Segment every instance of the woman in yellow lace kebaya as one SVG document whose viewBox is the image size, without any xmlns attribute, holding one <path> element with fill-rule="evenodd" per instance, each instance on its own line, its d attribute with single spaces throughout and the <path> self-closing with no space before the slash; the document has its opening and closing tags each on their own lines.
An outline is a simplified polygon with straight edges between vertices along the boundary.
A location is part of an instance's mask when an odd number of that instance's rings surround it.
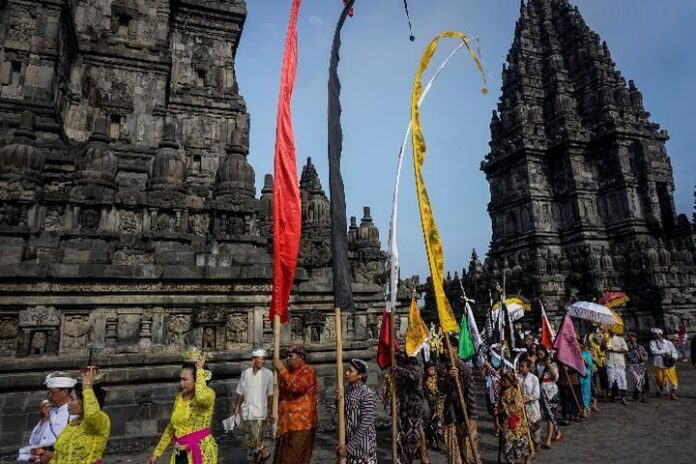
<svg viewBox="0 0 696 464">
<path fill-rule="evenodd" d="M 45 450 L 39 453 L 39 463 L 44 464 L 49 462 L 53 464 L 101 464 L 101 458 L 106 446 L 110 431 L 110 419 L 102 410 L 106 392 L 98 385 L 94 385 L 94 381 L 97 371 L 96 367 L 91 366 L 82 371 L 82 382 L 76 384 L 72 390 L 68 408 L 70 416 L 77 416 L 65 428 L 60 434 L 54 446 L 53 451 Z"/>
<path fill-rule="evenodd" d="M 165 429 L 161 439 L 149 459 L 147 464 L 154 464 L 171 443 L 173 448 L 169 464 L 216 464 L 218 452 L 217 445 L 209 429 L 212 420 L 215 401 L 215 392 L 206 385 L 205 357 L 201 355 L 195 363 L 184 363 L 180 376 L 181 392 L 177 395 L 169 423 Z"/>
<path fill-rule="evenodd" d="M 517 386 L 517 380 L 508 372 L 501 374 L 501 384 L 502 392 L 495 407 L 498 429 L 503 435 L 503 450 L 508 464 L 531 464 L 533 457 L 533 453 L 530 445 L 528 424 L 525 416 L 523 398 Z"/>
</svg>

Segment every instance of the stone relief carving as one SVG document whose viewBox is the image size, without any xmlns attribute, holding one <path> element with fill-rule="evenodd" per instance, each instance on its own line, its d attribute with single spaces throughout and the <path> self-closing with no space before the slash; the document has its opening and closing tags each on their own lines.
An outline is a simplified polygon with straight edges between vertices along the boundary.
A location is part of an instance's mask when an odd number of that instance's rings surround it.
<svg viewBox="0 0 696 464">
<path fill-rule="evenodd" d="M 246 313 L 234 313 L 229 315 L 226 327 L 226 335 L 227 343 L 248 343 L 248 317 Z"/>
<path fill-rule="evenodd" d="M 63 326 L 61 331 L 62 339 L 62 348 L 66 350 L 77 350 L 85 348 L 87 341 L 90 328 L 89 319 L 88 315 L 74 315 L 65 315 L 63 321 Z"/>
<path fill-rule="evenodd" d="M 178 347 L 184 347 L 187 342 L 187 335 L 191 328 L 191 316 L 186 314 L 171 314 L 168 318 L 168 322 L 167 326 L 168 330 L 168 339 L 167 337 L 168 344 Z"/>
<path fill-rule="evenodd" d="M 58 231 L 63 230 L 64 226 L 64 208 L 60 207 L 51 207 L 47 208 L 44 220 L 43 225 L 44 230 L 51 231 Z"/>
<path fill-rule="evenodd" d="M 34 327 L 39 326 L 58 327 L 60 324 L 60 313 L 53 307 L 37 306 L 21 311 L 19 314 L 19 325 L 22 327 Z"/>
<path fill-rule="evenodd" d="M 18 332 L 18 320 L 16 316 L 12 315 L 13 316 L 6 316 L 0 317 L 0 353 L 9 354 L 13 354 L 16 350 L 16 343 Z"/>
</svg>

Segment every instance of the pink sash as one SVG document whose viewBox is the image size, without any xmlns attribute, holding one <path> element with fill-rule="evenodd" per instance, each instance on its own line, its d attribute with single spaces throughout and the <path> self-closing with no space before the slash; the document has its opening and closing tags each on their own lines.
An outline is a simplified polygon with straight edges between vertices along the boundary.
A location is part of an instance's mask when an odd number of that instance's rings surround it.
<svg viewBox="0 0 696 464">
<path fill-rule="evenodd" d="M 202 464 L 203 462 L 200 446 L 200 441 L 211 434 L 208 428 L 192 432 L 181 437 L 174 437 L 172 441 L 182 449 L 191 454 L 192 462 L 194 464 Z"/>
</svg>

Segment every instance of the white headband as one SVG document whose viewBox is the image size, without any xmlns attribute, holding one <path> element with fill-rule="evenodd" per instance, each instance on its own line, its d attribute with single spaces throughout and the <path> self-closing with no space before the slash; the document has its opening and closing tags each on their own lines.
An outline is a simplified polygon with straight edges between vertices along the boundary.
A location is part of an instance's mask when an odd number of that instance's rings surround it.
<svg viewBox="0 0 696 464">
<path fill-rule="evenodd" d="M 251 356 L 255 358 L 256 357 L 266 357 L 266 351 L 263 349 L 258 349 L 253 351 Z"/>
<path fill-rule="evenodd" d="M 652 328 L 650 331 L 651 333 L 661 335 L 663 334 L 663 330 L 659 328 Z"/>
<path fill-rule="evenodd" d="M 45 379 L 45 384 L 48 389 L 56 388 L 65 389 L 70 389 L 74 387 L 78 380 L 68 377 L 64 372 L 53 372 L 55 373 L 48 374 Z"/>
</svg>

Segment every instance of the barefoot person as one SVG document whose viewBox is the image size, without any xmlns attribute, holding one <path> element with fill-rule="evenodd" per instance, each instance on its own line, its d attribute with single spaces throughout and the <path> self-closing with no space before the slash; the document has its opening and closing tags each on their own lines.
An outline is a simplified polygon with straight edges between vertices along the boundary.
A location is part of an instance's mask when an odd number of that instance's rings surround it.
<svg viewBox="0 0 696 464">
<path fill-rule="evenodd" d="M 264 367 L 266 354 L 264 349 L 259 349 L 252 352 L 252 366 L 242 372 L 236 391 L 237 397 L 233 413 L 241 416 L 241 429 L 243 433 L 243 443 L 248 451 L 247 459 L 251 462 L 264 462 L 271 456 L 270 451 L 264 448 L 264 440 L 266 433 L 267 422 L 272 422 L 273 418 L 268 413 L 272 410 L 273 396 L 273 375 L 272 371 Z"/>
<path fill-rule="evenodd" d="M 45 383 L 48 390 L 48 399 L 44 399 L 39 406 L 39 421 L 34 428 L 30 436 L 28 445 L 20 449 L 18 460 L 32 460 L 37 458 L 36 450 L 40 448 L 47 450 L 52 447 L 60 434 L 69 422 L 70 418 L 69 408 L 70 392 L 75 385 L 77 381 L 63 372 L 54 372 L 46 376 Z"/>
<path fill-rule="evenodd" d="M 110 420 L 107 414 L 102 411 L 106 393 L 99 385 L 95 385 L 95 379 L 98 371 L 96 367 L 90 366 L 82 370 L 82 380 L 74 385 L 70 392 L 70 399 L 68 405 L 69 413 L 73 418 L 63 430 L 54 444 L 53 449 L 40 452 L 39 460 L 40 464 L 85 464 L 100 463 L 110 434 Z"/>
<path fill-rule="evenodd" d="M 537 361 L 535 367 L 535 373 L 540 381 L 541 393 L 540 402 L 547 424 L 547 438 L 543 448 L 550 448 L 552 441 L 562 440 L 564 436 L 561 432 L 556 415 L 560 398 L 557 382 L 559 378 L 559 372 L 558 365 L 552 361 L 547 349 L 543 345 L 539 345 L 537 351 Z"/>
<path fill-rule="evenodd" d="M 210 431 L 210 427 L 215 403 L 215 392 L 205 384 L 211 375 L 204 369 L 206 361 L 204 355 L 198 354 L 195 362 L 184 362 L 180 374 L 180 383 L 181 391 L 176 397 L 170 419 L 157 446 L 148 460 L 148 464 L 155 464 L 158 459 L 166 450 L 168 446 L 172 443 L 172 451 L 169 464 L 181 463 L 196 464 L 216 464 L 218 453 L 217 445 Z"/>
</svg>

